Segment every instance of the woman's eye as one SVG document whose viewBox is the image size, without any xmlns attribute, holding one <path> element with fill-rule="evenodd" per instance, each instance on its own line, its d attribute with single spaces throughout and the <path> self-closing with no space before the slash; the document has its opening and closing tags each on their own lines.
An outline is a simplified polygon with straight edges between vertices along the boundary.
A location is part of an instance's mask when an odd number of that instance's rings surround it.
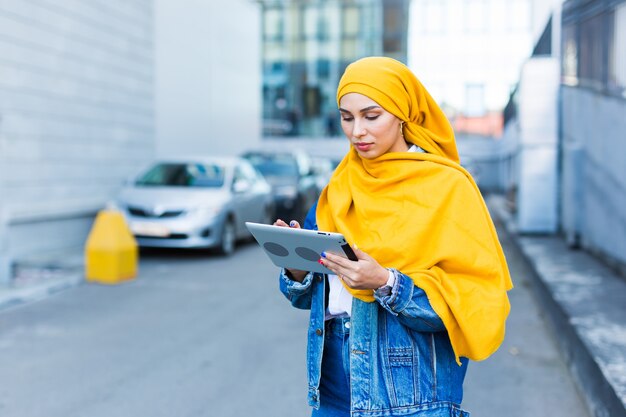
<svg viewBox="0 0 626 417">
<path fill-rule="evenodd" d="M 380 116 L 378 115 L 372 115 L 370 116 L 369 116 L 364 117 L 368 120 L 375 120 Z"/>
<path fill-rule="evenodd" d="M 353 120 L 353 118 L 351 117 L 342 117 L 342 120 L 348 122 Z"/>
</svg>

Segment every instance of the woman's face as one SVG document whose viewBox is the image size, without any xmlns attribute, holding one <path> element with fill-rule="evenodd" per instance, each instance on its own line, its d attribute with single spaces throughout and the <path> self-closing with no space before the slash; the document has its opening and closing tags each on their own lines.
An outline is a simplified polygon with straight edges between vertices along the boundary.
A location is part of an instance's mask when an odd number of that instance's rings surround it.
<svg viewBox="0 0 626 417">
<path fill-rule="evenodd" d="M 341 97 L 340 101 L 341 125 L 344 133 L 361 157 L 367 159 L 373 159 L 388 152 L 400 152 L 407 151 L 408 147 L 402 135 L 400 119 L 388 112 L 368 97 L 358 93 L 349 93 Z"/>
</svg>

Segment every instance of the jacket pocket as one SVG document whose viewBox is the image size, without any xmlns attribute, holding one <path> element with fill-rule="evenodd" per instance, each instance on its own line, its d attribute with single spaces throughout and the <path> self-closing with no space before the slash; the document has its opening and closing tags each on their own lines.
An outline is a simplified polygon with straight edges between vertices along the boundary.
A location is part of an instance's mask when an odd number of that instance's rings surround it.
<svg viewBox="0 0 626 417">
<path fill-rule="evenodd" d="M 412 347 L 388 347 L 388 377 L 390 381 L 391 388 L 390 399 L 393 407 L 398 407 L 414 405 L 419 402 L 418 384 L 416 382 L 417 377 L 416 373 L 419 368 L 419 362 Z"/>
</svg>

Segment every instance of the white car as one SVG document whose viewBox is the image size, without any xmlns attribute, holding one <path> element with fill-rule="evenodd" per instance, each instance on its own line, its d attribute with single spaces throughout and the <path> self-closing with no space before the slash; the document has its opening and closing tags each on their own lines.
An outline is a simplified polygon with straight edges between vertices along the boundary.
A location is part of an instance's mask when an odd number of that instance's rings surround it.
<svg viewBox="0 0 626 417">
<path fill-rule="evenodd" d="M 205 248 L 216 248 L 221 254 L 229 255 L 234 251 L 237 240 L 251 237 L 245 225 L 246 221 L 269 223 L 273 221 L 274 207 L 271 187 L 249 162 L 242 158 L 231 157 L 193 158 L 159 160 L 144 172 L 124 186 L 114 203 L 124 214 L 128 224 L 140 247 Z"/>
</svg>

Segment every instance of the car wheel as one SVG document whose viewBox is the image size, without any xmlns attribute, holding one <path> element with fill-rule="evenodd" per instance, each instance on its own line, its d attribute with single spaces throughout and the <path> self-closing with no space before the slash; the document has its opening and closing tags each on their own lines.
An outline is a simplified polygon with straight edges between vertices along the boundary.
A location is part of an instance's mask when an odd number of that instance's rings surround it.
<svg viewBox="0 0 626 417">
<path fill-rule="evenodd" d="M 220 242 L 218 247 L 218 251 L 221 255 L 228 256 L 234 252 L 235 248 L 236 241 L 235 230 L 235 226 L 233 220 L 229 218 L 226 221 L 223 227 Z"/>
</svg>

